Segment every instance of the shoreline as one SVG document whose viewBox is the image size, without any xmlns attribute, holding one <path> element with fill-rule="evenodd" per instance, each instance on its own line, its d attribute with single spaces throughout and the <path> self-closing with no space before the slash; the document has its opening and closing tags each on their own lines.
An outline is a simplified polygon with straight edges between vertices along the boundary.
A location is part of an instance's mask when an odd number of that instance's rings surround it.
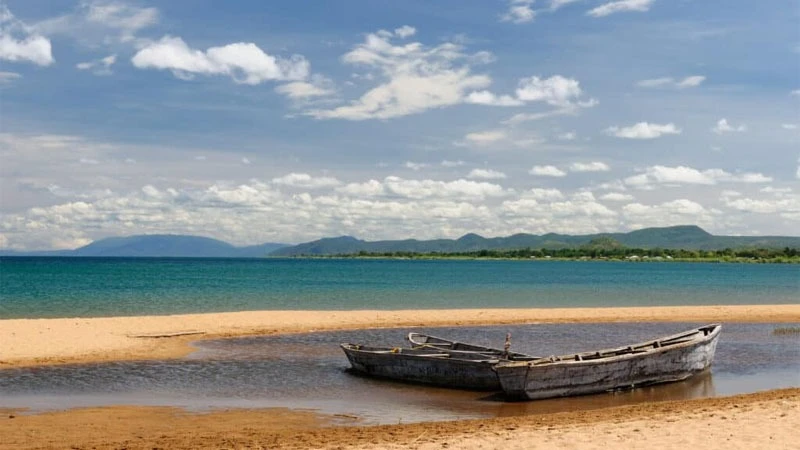
<svg viewBox="0 0 800 450">
<path fill-rule="evenodd" d="M 82 408 L 28 415 L 9 409 L 0 409 L 0 432 L 8 449 L 53 448 L 133 449 L 256 448 L 285 449 L 450 449 L 501 448 L 509 450 L 536 448 L 627 449 L 654 448 L 704 448 L 709 449 L 790 448 L 796 441 L 794 430 L 800 427 L 800 387 L 722 397 L 648 403 L 590 410 L 493 418 L 389 425 L 360 426 L 356 418 L 324 416 L 308 411 L 296 411 L 279 408 L 252 410 L 229 410 L 200 413 L 188 413 L 177 408 L 116 406 L 110 407 Z"/>
<path fill-rule="evenodd" d="M 677 322 L 722 322 L 800 323 L 800 304 L 777 305 L 654 306 L 648 307 L 489 309 L 311 311 L 252 311 L 154 316 L 34 319 L 0 319 L 0 370 L 7 368 L 123 360 L 170 359 L 184 357 L 193 351 L 192 341 L 248 336 L 378 328 L 503 325 L 550 323 Z"/>
</svg>

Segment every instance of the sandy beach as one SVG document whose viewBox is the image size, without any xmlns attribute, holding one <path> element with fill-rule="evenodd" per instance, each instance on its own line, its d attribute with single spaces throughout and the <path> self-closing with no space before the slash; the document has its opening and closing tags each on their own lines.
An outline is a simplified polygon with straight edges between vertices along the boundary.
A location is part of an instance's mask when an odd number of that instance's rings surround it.
<svg viewBox="0 0 800 450">
<path fill-rule="evenodd" d="M 0 401 L 0 434 L 3 448 L 16 449 L 51 448 L 157 448 L 180 449 L 187 448 L 456 449 L 600 448 L 612 445 L 620 449 L 649 448 L 791 448 L 795 443 L 793 430 L 800 426 L 800 389 L 794 388 L 734 396 L 681 401 L 647 403 L 594 410 L 474 420 L 360 427 L 358 417 L 321 415 L 313 412 L 283 409 L 229 410 L 193 414 L 177 408 L 117 406 L 28 414 L 23 410 L 3 410 Z M 0 368 L 114 360 L 177 358 L 192 352 L 191 341 L 239 336 L 369 328 L 540 323 L 667 322 L 749 322 L 800 323 L 800 305 L 752 305 L 748 306 L 717 306 L 533 309 L 353 311 L 263 311 L 140 317 L 22 319 L 0 320 Z"/>
<path fill-rule="evenodd" d="M 453 326 L 538 323 L 669 322 L 800 322 L 800 304 L 790 305 L 681 306 L 659 307 L 496 309 L 421 310 L 299 311 L 255 311 L 161 316 L 0 320 L 0 368 L 111 360 L 160 359 L 181 357 L 191 352 L 190 341 L 239 336 L 371 328 Z"/>
<path fill-rule="evenodd" d="M 197 449 L 201 448 L 250 449 L 511 449 L 563 448 L 586 449 L 616 448 L 620 450 L 654 448 L 749 449 L 757 448 L 780 449 L 796 448 L 796 431 L 800 424 L 800 389 L 786 389 L 745 395 L 684 401 L 652 403 L 597 410 L 488 419 L 362 427 L 348 422 L 349 418 L 316 416 L 312 413 L 279 409 L 259 410 L 233 410 L 202 414 L 191 414 L 172 408 L 132 407 L 88 408 L 32 415 L 0 409 L 0 433 L 3 449 Z"/>
</svg>

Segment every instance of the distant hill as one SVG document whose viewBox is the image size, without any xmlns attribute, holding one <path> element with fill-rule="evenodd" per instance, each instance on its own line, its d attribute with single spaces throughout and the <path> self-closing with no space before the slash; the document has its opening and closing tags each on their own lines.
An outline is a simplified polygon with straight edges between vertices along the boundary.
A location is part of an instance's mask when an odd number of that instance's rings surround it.
<svg viewBox="0 0 800 450">
<path fill-rule="evenodd" d="M 586 235 L 570 235 L 551 233 L 542 235 L 518 234 L 505 237 L 485 238 L 471 232 L 457 239 L 364 241 L 350 236 L 327 238 L 292 246 L 275 243 L 269 243 L 253 246 L 237 247 L 223 241 L 204 237 L 181 235 L 144 235 L 101 239 L 83 247 L 72 250 L 26 252 L 0 251 L 0 255 L 37 256 L 132 257 L 277 257 L 338 255 L 342 254 L 403 252 L 416 253 L 455 253 L 488 250 L 588 248 L 606 249 L 622 247 L 647 249 L 654 248 L 696 250 L 709 250 L 757 248 L 800 248 L 800 237 L 762 236 L 715 236 L 696 226 L 676 226 L 660 228 L 648 228 L 625 233 L 605 233 Z"/>
<path fill-rule="evenodd" d="M 248 257 L 263 257 L 275 250 L 284 247 L 286 244 L 268 243 L 254 246 L 236 247 L 223 241 L 205 237 L 182 235 L 138 235 L 126 237 L 113 237 L 99 240 L 74 250 L 31 252 L 26 253 L 18 252 L 4 252 L 3 255 L 36 256 L 68 256 L 91 257 Z"/>
<path fill-rule="evenodd" d="M 650 248 L 716 250 L 727 248 L 800 248 L 800 237 L 764 236 L 715 236 L 696 226 L 674 226 L 661 228 L 648 228 L 625 233 L 605 233 L 586 235 L 568 235 L 549 233 L 544 235 L 518 234 L 506 237 L 485 238 L 473 233 L 465 235 L 458 239 L 442 239 L 425 241 L 415 240 L 365 241 L 348 236 L 324 239 L 278 249 L 272 252 L 269 256 L 331 255 L 342 254 L 400 252 L 425 253 L 453 253 L 486 250 L 503 250 L 527 248 L 539 249 L 543 248 L 554 249 L 599 246 L 622 246 L 634 248 Z"/>
</svg>

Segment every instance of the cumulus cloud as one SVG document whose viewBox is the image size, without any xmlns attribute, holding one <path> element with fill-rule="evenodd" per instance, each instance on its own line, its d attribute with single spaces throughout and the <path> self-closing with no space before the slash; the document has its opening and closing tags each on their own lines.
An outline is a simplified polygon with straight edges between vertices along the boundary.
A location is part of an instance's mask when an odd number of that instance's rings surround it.
<svg viewBox="0 0 800 450">
<path fill-rule="evenodd" d="M 562 177 L 566 175 L 566 172 L 554 166 L 550 165 L 535 165 L 529 170 L 529 174 L 538 176 L 557 177 Z"/>
<path fill-rule="evenodd" d="M 330 187 L 340 185 L 340 181 L 332 177 L 313 177 L 309 174 L 305 173 L 291 173 L 282 177 L 274 178 L 272 179 L 272 183 L 276 185 L 301 188 L 307 188 L 312 189 Z"/>
<path fill-rule="evenodd" d="M 34 31 L 16 18 L 4 4 L 0 4 L 0 59 L 12 62 L 27 62 L 42 66 L 50 66 L 54 61 L 50 40 Z"/>
<path fill-rule="evenodd" d="M 647 12 L 655 0 L 619 0 L 603 4 L 588 11 L 587 14 L 594 17 L 602 17 L 621 12 Z"/>
<path fill-rule="evenodd" d="M 660 124 L 644 122 L 640 122 L 636 124 L 628 127 L 622 127 L 614 126 L 607 128 L 604 132 L 609 135 L 621 138 L 632 139 L 655 139 L 667 134 L 679 134 L 683 131 L 678 128 L 672 123 L 664 124 Z"/>
<path fill-rule="evenodd" d="M 699 185 L 713 185 L 723 182 L 756 183 L 772 182 L 772 178 L 759 173 L 753 173 L 749 172 L 733 174 L 721 169 L 715 169 L 700 170 L 684 166 L 671 167 L 656 165 L 645 169 L 643 173 L 629 177 L 624 180 L 625 185 L 643 188 L 647 188 L 657 184 L 670 185 L 690 184 Z"/>
<path fill-rule="evenodd" d="M 465 137 L 465 140 L 470 143 L 478 145 L 486 145 L 498 142 L 507 139 L 507 133 L 503 130 L 486 130 L 488 131 L 468 133 Z"/>
<path fill-rule="evenodd" d="M 87 62 L 79 63 L 76 66 L 77 69 L 82 70 L 90 70 L 93 74 L 98 75 L 110 75 L 112 72 L 111 67 L 116 61 L 116 54 L 112 54 L 103 58 Z"/>
<path fill-rule="evenodd" d="M 501 20 L 518 24 L 531 22 L 535 19 L 536 13 L 532 7 L 534 0 L 509 0 L 508 10 L 501 16 Z"/>
<path fill-rule="evenodd" d="M 386 119 L 419 113 L 429 109 L 446 107 L 464 102 L 468 93 L 488 87 L 491 82 L 490 76 L 471 74 L 470 55 L 464 53 L 463 46 L 452 42 L 446 42 L 433 47 L 426 46 L 419 42 L 395 45 L 391 41 L 395 33 L 380 31 L 366 35 L 365 41 L 341 57 L 344 63 L 365 68 L 374 71 L 375 75 L 383 79 L 381 83 L 348 104 L 327 110 L 317 109 L 305 113 L 319 119 L 340 119 L 353 120 Z"/>
<path fill-rule="evenodd" d="M 136 53 L 132 59 L 133 66 L 143 69 L 170 70 L 177 78 L 190 79 L 195 75 L 223 75 L 231 77 L 236 83 L 254 85 L 267 81 L 298 81 L 308 77 L 310 64 L 302 55 L 294 55 L 289 58 L 281 58 L 267 54 L 255 44 L 241 42 L 218 47 L 212 47 L 204 51 L 190 48 L 181 38 L 167 35 L 158 41 L 150 43 Z"/>
<path fill-rule="evenodd" d="M 632 195 L 615 192 L 611 192 L 600 196 L 601 201 L 602 200 L 618 202 L 626 202 L 634 200 L 634 198 Z"/>
<path fill-rule="evenodd" d="M 654 205 L 647 205 L 639 203 L 631 203 L 622 207 L 622 215 L 628 226 L 635 229 L 648 227 L 660 226 L 658 227 L 691 224 L 707 227 L 714 224 L 717 216 L 721 215 L 721 211 L 714 209 L 709 209 L 694 201 L 687 199 L 678 199 Z"/>
<path fill-rule="evenodd" d="M 497 106 L 519 106 L 529 103 L 540 102 L 557 108 L 551 111 L 536 113 L 519 113 L 507 121 L 514 124 L 525 121 L 537 120 L 542 118 L 566 114 L 574 114 L 578 109 L 591 107 L 596 105 L 597 101 L 593 99 L 581 100 L 583 93 L 578 80 L 559 75 L 555 75 L 548 78 L 541 78 L 537 76 L 528 77 L 520 79 L 514 95 L 498 95 L 486 90 L 473 92 L 468 95 L 466 101 L 470 103 Z"/>
<path fill-rule="evenodd" d="M 744 123 L 734 127 L 728 123 L 727 119 L 723 118 L 722 117 L 712 129 L 713 132 L 717 134 L 721 134 L 737 132 L 745 132 L 747 129 Z"/>
<path fill-rule="evenodd" d="M 322 75 L 311 75 L 310 81 L 294 81 L 276 87 L 275 91 L 288 97 L 293 100 L 305 100 L 313 98 L 330 96 L 335 94 L 336 90 L 332 81 Z"/>
<path fill-rule="evenodd" d="M 407 38 L 412 36 L 416 34 L 416 30 L 413 26 L 405 25 L 403 26 L 395 29 L 394 32 L 395 36 L 402 38 Z"/>
<path fill-rule="evenodd" d="M 507 177 L 505 173 L 489 169 L 473 169 L 467 176 L 467 178 L 472 179 L 504 179 Z"/>
<path fill-rule="evenodd" d="M 637 82 L 637 86 L 647 88 L 669 87 L 670 88 L 681 89 L 698 86 L 705 81 L 706 77 L 699 75 L 687 76 L 681 80 L 670 77 L 642 80 Z"/>
<path fill-rule="evenodd" d="M 507 95 L 503 95 L 499 96 L 487 90 L 480 91 L 472 92 L 466 97 L 466 102 L 469 103 L 482 105 L 501 106 L 519 106 L 524 104 L 524 101 Z"/>
<path fill-rule="evenodd" d="M 586 163 L 578 162 L 572 163 L 569 167 L 570 172 L 602 172 L 609 171 L 610 167 L 606 164 L 602 162 L 596 161 Z"/>
</svg>

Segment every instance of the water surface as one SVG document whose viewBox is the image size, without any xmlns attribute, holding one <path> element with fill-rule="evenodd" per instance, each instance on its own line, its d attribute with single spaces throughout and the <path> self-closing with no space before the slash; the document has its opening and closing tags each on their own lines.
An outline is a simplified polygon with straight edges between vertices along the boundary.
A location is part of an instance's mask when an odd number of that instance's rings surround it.
<svg viewBox="0 0 800 450">
<path fill-rule="evenodd" d="M 785 387 L 800 387 L 800 337 L 773 335 L 774 324 L 724 324 L 711 372 L 683 382 L 609 394 L 529 402 L 507 402 L 498 394 L 421 386 L 355 376 L 346 371 L 349 365 L 338 344 L 342 342 L 365 343 L 390 346 L 403 345 L 407 330 L 391 329 L 332 332 L 208 341 L 197 343 L 198 351 L 183 360 L 123 362 L 0 370 L 0 407 L 27 407 L 35 410 L 123 404 L 177 406 L 197 410 L 237 407 L 251 408 L 272 407 L 305 408 L 325 413 L 355 415 L 370 423 L 389 423 L 495 417 L 615 406 L 648 401 L 685 399 L 738 394 Z M 506 332 L 512 332 L 512 350 L 540 355 L 560 354 L 629 344 L 689 329 L 701 324 L 647 323 L 579 324 L 429 328 L 417 331 L 498 347 L 502 346 Z"/>
</svg>

